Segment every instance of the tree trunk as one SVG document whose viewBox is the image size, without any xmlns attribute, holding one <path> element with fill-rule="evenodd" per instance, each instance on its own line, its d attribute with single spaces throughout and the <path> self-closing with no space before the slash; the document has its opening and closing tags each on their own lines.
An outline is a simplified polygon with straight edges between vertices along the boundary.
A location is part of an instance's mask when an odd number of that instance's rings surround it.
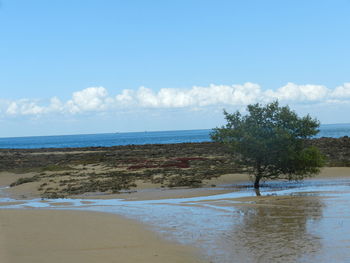
<svg viewBox="0 0 350 263">
<path fill-rule="evenodd" d="M 260 183 L 261 175 L 257 174 L 259 175 L 256 175 L 255 179 L 254 186 L 255 189 L 259 189 L 260 185 Z"/>
<path fill-rule="evenodd" d="M 256 196 L 261 196 L 260 189 L 258 188 L 255 189 Z"/>
<path fill-rule="evenodd" d="M 260 183 L 259 183 L 262 176 L 260 175 L 256 175 L 254 185 L 256 196 L 261 196 L 260 189 Z"/>
<path fill-rule="evenodd" d="M 263 175 L 262 169 L 261 167 L 261 163 L 259 159 L 256 164 L 256 172 L 254 186 L 257 197 L 258 196 L 262 195 L 260 193 L 260 180 L 262 179 Z"/>
</svg>

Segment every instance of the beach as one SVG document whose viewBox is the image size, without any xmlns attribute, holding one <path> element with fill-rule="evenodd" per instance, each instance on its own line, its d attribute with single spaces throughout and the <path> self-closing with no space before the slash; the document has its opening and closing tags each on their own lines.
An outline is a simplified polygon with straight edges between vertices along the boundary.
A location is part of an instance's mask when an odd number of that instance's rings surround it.
<svg viewBox="0 0 350 263">
<path fill-rule="evenodd" d="M 243 197 L 235 197 L 235 190 L 226 185 L 241 183 L 242 178 L 234 175 L 224 177 L 224 187 L 219 190 L 207 189 L 170 189 L 172 190 L 148 189 L 144 194 L 142 191 L 129 194 L 129 201 L 120 201 L 112 206 L 110 202 L 115 200 L 108 196 L 90 199 L 80 199 L 80 205 L 74 205 L 74 199 L 32 201 L 28 199 L 1 203 L 2 206 L 21 205 L 20 209 L 0 209 L 0 261 L 5 263 L 38 262 L 184 262 L 231 262 L 232 255 L 240 262 L 272 262 L 281 252 L 281 241 L 286 247 L 282 252 L 291 257 L 286 262 L 298 262 L 297 258 L 312 251 L 318 251 L 320 237 L 307 234 L 303 229 L 308 220 L 317 221 L 321 216 L 325 200 L 332 200 L 331 207 L 339 207 L 345 200 L 327 199 L 322 198 L 323 192 L 318 192 L 318 197 L 309 196 L 270 195 L 258 197 L 250 194 Z M 350 176 L 350 168 L 346 167 L 323 168 L 319 178 L 311 179 L 306 182 L 347 180 Z M 262 242 L 259 232 L 266 233 L 267 242 L 259 250 L 262 254 L 255 254 L 248 249 L 256 242 Z M 340 217 L 333 216 L 334 220 L 344 221 L 344 230 L 338 229 L 338 223 L 331 223 L 330 227 L 342 232 L 336 236 L 346 238 L 347 232 L 346 222 Z M 208 209 L 205 219 L 195 214 L 208 206 L 215 206 L 214 210 Z M 233 225 L 242 221 L 235 211 L 243 215 L 244 229 Z M 278 220 L 279 216 L 285 217 L 287 214 L 291 219 L 284 222 L 285 229 Z M 287 236 L 285 240 L 273 235 L 274 233 Z M 120 206 L 131 206 L 129 210 L 119 210 Z M 157 204 L 152 202 L 151 197 L 160 199 Z M 292 231 L 297 231 L 298 235 L 291 239 Z M 142 202 L 133 209 L 132 204 L 136 202 Z M 292 248 L 288 242 L 300 244 Z M 153 231 L 158 229 L 164 229 L 161 234 Z M 179 200 L 177 205 L 171 202 L 167 200 Z M 219 238 L 229 236 L 233 241 Z M 314 262 L 312 258 L 301 262 Z M 253 236 L 249 234 L 252 230 L 257 232 Z M 263 218 L 256 217 L 255 213 L 261 214 Z M 234 242 L 235 251 L 229 244 Z M 220 209 L 228 210 L 223 215 Z M 265 220 L 271 220 L 266 224 L 261 225 Z M 348 243 L 341 240 L 344 247 Z M 341 249 L 339 255 L 347 250 Z M 337 238 L 332 244 L 338 244 Z M 331 253 L 333 249 L 325 249 Z M 269 219 L 269 213 L 274 217 Z M 135 208 L 139 210 L 135 215 Z M 206 225 L 200 224 L 204 220 Z M 300 240 L 295 238 L 301 235 Z M 135 219 L 130 219 L 129 215 Z M 206 254 L 206 250 L 211 252 Z"/>
<path fill-rule="evenodd" d="M 69 211 L 32 210 L 0 210 L 0 262 L 7 263 L 16 263 L 25 262 L 29 263 L 64 262 L 80 263 L 107 262 L 185 262 L 197 263 L 205 261 L 199 259 L 198 253 L 192 248 L 166 241 L 135 221 L 114 215 L 93 212 Z"/>
<path fill-rule="evenodd" d="M 350 51 L 350 0 L 336 1 L 131 1 L 95 0 L 23 1 L 0 0 L 0 263 L 316 263 L 350 263 Z"/>
<path fill-rule="evenodd" d="M 330 208 L 339 208 L 346 201 L 350 176 L 350 167 L 324 167 L 316 177 L 304 180 L 304 184 L 289 184 L 283 181 L 272 182 L 262 186 L 262 197 L 257 197 L 251 189 L 250 177 L 246 173 L 230 172 L 231 159 L 224 149 L 217 149 L 211 144 L 190 144 L 186 147 L 175 146 L 175 151 L 168 153 L 171 146 L 166 146 L 166 155 L 160 147 L 142 146 L 132 148 L 127 158 L 119 153 L 131 147 L 92 149 L 55 149 L 2 151 L 2 163 L 7 162 L 11 168 L 18 164 L 19 169 L 3 169 L 0 173 L 0 234 L 0 261 L 5 263 L 36 262 L 224 262 L 230 262 L 233 256 L 242 262 L 247 258 L 252 262 L 270 262 L 283 253 L 290 256 L 284 262 L 313 262 L 314 258 L 299 260 L 303 255 L 321 255 L 330 249 L 323 250 L 319 243 L 324 233 L 311 235 L 305 228 L 311 223 L 324 220 L 322 213 L 333 213 Z M 91 191 L 91 185 L 86 188 L 86 182 L 96 178 L 110 182 L 110 174 L 130 176 L 125 188 L 114 192 L 109 188 L 105 191 Z M 281 220 L 291 227 L 271 229 L 265 227 L 257 213 L 265 220 L 276 221 L 278 227 Z M 73 193 L 65 190 L 70 184 L 81 185 L 86 192 Z M 182 174 L 187 180 L 171 186 L 169 184 L 176 174 Z M 42 195 L 50 189 L 66 196 L 59 199 Z M 255 242 L 265 244 L 257 255 L 249 250 Z M 291 229 L 307 239 L 307 244 L 295 237 L 290 239 Z M 268 234 L 270 242 L 266 242 L 264 235 L 250 235 L 251 230 Z M 345 250 L 341 248 L 348 245 L 342 241 L 338 247 L 340 256 Z M 279 236 L 270 235 L 275 232 L 286 236 L 286 240 L 279 240 Z M 285 251 L 280 251 L 280 241 L 289 248 Z M 347 224 L 343 214 L 336 218 Z M 342 196 L 332 197 L 333 193 L 347 193 Z M 165 171 L 163 180 L 155 180 Z M 239 171 L 240 167 L 231 167 L 231 171 Z M 134 153 L 141 158 L 130 159 Z M 221 174 L 210 172 L 217 168 Z M 342 230 L 336 227 L 331 233 Z M 296 242 L 301 246 L 290 246 Z M 332 151 L 335 160 L 338 155 Z M 269 214 L 275 215 L 269 220 Z M 338 244 L 337 238 L 332 244 Z M 346 228 L 339 233 L 346 233 Z M 80 180 L 71 181 L 75 177 Z M 331 228 L 338 225 L 332 223 Z"/>
</svg>

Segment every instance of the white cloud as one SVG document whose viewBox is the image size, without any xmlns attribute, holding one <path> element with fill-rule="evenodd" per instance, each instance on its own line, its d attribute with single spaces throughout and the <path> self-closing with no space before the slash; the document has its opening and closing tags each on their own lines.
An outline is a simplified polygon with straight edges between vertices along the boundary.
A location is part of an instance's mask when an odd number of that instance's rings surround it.
<svg viewBox="0 0 350 263">
<path fill-rule="evenodd" d="M 133 98 L 134 94 L 134 91 L 130 90 L 123 90 L 121 94 L 118 94 L 115 98 L 116 102 L 121 105 L 123 106 L 127 106 L 133 104 L 134 100 Z"/>
<path fill-rule="evenodd" d="M 135 98 L 132 99 L 136 99 L 139 105 L 145 107 L 159 107 L 159 101 L 156 94 L 155 96 L 152 91 L 153 90 L 144 87 L 140 87 Z"/>
<path fill-rule="evenodd" d="M 116 97 L 118 102 L 124 105 L 128 105 L 135 104 L 143 107 L 158 108 L 172 108 L 195 107 L 202 107 L 214 105 L 243 105 L 255 102 L 262 92 L 259 85 L 251 83 L 246 83 L 243 85 L 234 85 L 230 86 L 224 85 L 211 85 L 207 87 L 194 86 L 190 89 L 176 89 L 166 88 L 160 89 L 157 93 L 148 88 L 141 87 L 135 92 L 131 90 L 123 90 L 121 94 Z"/>
<path fill-rule="evenodd" d="M 213 85 L 213 84 L 208 87 L 193 87 L 189 93 L 194 102 L 195 106 L 223 105 L 240 105 L 249 104 L 255 102 L 261 93 L 261 89 L 259 85 L 251 83 L 246 83 L 242 85 L 234 85 L 230 86 L 224 85 Z"/>
<path fill-rule="evenodd" d="M 341 86 L 336 87 L 336 89 L 331 93 L 331 97 L 334 98 L 342 100 L 343 99 L 350 99 L 350 83 L 345 83 Z"/>
<path fill-rule="evenodd" d="M 277 91 L 267 90 L 264 95 L 268 98 L 272 98 L 288 102 L 310 102 L 321 101 L 328 97 L 330 90 L 324 86 L 320 85 L 299 85 L 292 83 L 288 83 L 286 85 L 276 90 Z"/>
<path fill-rule="evenodd" d="M 79 113 L 87 111 L 100 111 L 105 109 L 106 107 L 108 94 L 106 89 L 102 87 L 90 87 L 83 90 L 79 91 L 73 93 L 72 99 L 67 102 L 66 105 L 67 110 L 71 113 Z"/>
<path fill-rule="evenodd" d="M 45 107 L 39 106 L 35 102 L 28 99 L 21 99 L 21 100 L 10 102 L 7 108 L 6 113 L 6 114 L 11 115 L 38 115 L 44 112 L 45 111 Z"/>
<path fill-rule="evenodd" d="M 48 106 L 48 111 L 51 112 L 62 112 L 64 108 L 63 103 L 61 102 L 59 98 L 55 97 L 53 97 L 52 99 L 51 97 L 49 108 Z"/>
<path fill-rule="evenodd" d="M 17 114 L 18 110 L 18 107 L 16 102 L 11 102 L 6 111 L 6 113 L 10 115 L 14 115 Z"/>
<path fill-rule="evenodd" d="M 103 87 L 90 87 L 73 93 L 71 99 L 63 103 L 58 97 L 53 97 L 46 105 L 38 100 L 23 99 L 15 101 L 2 101 L 0 110 L 7 116 L 34 115 L 36 116 L 46 114 L 56 113 L 61 114 L 78 114 L 100 112 L 117 111 L 121 109 L 150 108 L 154 109 L 171 108 L 187 108 L 190 110 L 197 110 L 211 107 L 222 108 L 226 106 L 234 106 L 237 108 L 243 108 L 248 104 L 259 102 L 263 103 L 277 99 L 284 103 L 290 103 L 294 105 L 301 103 L 313 104 L 322 103 L 350 102 L 350 83 L 346 83 L 332 90 L 322 85 L 299 85 L 292 83 L 287 83 L 286 85 L 275 90 L 262 90 L 260 85 L 248 82 L 241 85 L 216 85 L 212 84 L 206 87 L 198 86 L 194 86 L 188 89 L 161 88 L 158 92 L 146 87 L 141 87 L 136 90 L 124 89 L 120 93 L 110 97 L 107 90 Z"/>
</svg>

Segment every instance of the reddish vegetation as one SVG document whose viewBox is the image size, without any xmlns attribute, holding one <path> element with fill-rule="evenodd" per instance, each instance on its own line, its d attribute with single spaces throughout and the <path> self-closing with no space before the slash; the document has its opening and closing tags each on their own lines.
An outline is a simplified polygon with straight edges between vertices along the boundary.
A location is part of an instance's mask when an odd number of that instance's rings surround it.
<svg viewBox="0 0 350 263">
<path fill-rule="evenodd" d="M 186 162 L 194 160 L 207 160 L 207 158 L 193 157 L 186 157 L 184 158 L 177 158 L 175 159 L 182 162 Z"/>
<path fill-rule="evenodd" d="M 148 168 L 157 168 L 160 166 L 156 164 L 154 164 L 154 163 L 150 161 L 145 161 L 147 162 L 143 162 L 139 164 L 130 166 L 127 168 L 130 170 L 134 170 Z"/>
<path fill-rule="evenodd" d="M 179 158 L 168 160 L 161 164 L 157 163 L 153 161 L 145 161 L 141 163 L 134 165 L 128 167 L 129 170 L 133 170 L 149 168 L 167 168 L 171 167 L 178 168 L 190 168 L 190 161 L 199 160 L 206 160 L 206 158 L 192 157 L 187 157 L 183 158 Z"/>
</svg>

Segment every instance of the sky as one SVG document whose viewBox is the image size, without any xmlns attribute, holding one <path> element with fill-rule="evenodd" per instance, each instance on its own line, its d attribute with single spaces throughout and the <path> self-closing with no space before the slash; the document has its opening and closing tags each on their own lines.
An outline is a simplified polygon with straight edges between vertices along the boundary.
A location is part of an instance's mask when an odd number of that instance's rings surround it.
<svg viewBox="0 0 350 263">
<path fill-rule="evenodd" d="M 283 105 L 287 104 L 300 115 L 309 114 L 324 123 L 350 123 L 350 0 L 227 0 L 182 0 L 172 1 L 150 0 L 146 1 L 92 0 L 0 0 L 0 137 L 166 130 L 201 129 L 210 129 L 224 124 L 223 110 L 245 112 L 246 106 L 253 103 L 267 103 L 277 99 Z"/>
</svg>

